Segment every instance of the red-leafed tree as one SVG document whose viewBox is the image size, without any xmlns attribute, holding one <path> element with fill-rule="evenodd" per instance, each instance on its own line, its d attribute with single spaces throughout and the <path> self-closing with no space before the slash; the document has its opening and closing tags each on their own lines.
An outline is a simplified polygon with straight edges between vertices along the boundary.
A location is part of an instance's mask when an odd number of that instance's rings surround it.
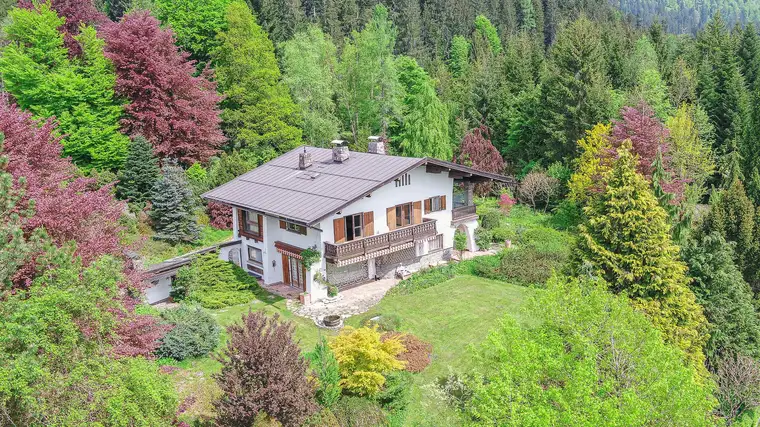
<svg viewBox="0 0 760 427">
<path fill-rule="evenodd" d="M 76 177 L 76 169 L 69 159 L 60 157 L 62 148 L 58 138 L 54 136 L 55 127 L 52 121 L 36 122 L 29 113 L 22 112 L 15 106 L 2 102 L 0 106 L 0 131 L 4 136 L 4 152 L 8 159 L 8 171 L 16 181 L 22 177 L 26 179 L 26 198 L 35 200 L 35 214 L 24 220 L 23 229 L 27 234 L 43 226 L 55 244 L 60 244 L 72 240 L 77 242 L 77 253 L 86 265 L 101 255 L 110 254 L 121 256 L 122 250 L 117 235 L 122 228 L 117 224 L 124 205 L 113 198 L 110 186 L 96 188 L 94 179 Z M 23 274 L 15 279 L 15 283 L 28 283 L 32 271 L 26 267 Z"/>
<path fill-rule="evenodd" d="M 172 30 L 161 28 L 159 22 L 146 11 L 137 11 L 124 16 L 120 22 L 104 25 L 100 32 L 106 41 L 105 55 L 113 61 L 117 76 L 116 92 L 130 101 L 125 108 L 126 118 L 122 121 L 125 132 L 134 135 L 142 135 L 152 142 L 156 156 L 176 158 L 184 163 L 204 162 L 215 153 L 225 140 L 221 131 L 218 104 L 220 98 L 216 91 L 216 85 L 207 73 L 197 77 L 192 76 L 195 70 L 193 62 L 188 60 L 189 54 L 178 51 Z"/>
<path fill-rule="evenodd" d="M 480 127 L 473 129 L 464 136 L 460 146 L 459 155 L 453 160 L 457 163 L 468 166 L 481 171 L 498 174 L 502 173 L 505 167 L 503 158 L 491 141 L 489 128 L 485 125 L 481 125 Z M 485 194 L 491 191 L 491 183 L 476 185 L 476 192 L 480 194 Z"/>
<path fill-rule="evenodd" d="M 621 146 L 625 140 L 630 140 L 632 145 L 632 152 L 638 156 L 638 172 L 650 179 L 654 170 L 654 165 L 658 151 L 662 152 L 667 170 L 667 159 L 669 130 L 655 117 L 653 108 L 642 102 L 636 107 L 624 107 L 621 111 L 622 120 L 614 121 L 611 138 L 611 142 L 616 148 Z"/>
<path fill-rule="evenodd" d="M 78 42 L 73 38 L 80 33 L 80 28 L 81 24 L 98 26 L 109 21 L 106 15 L 97 10 L 92 0 L 51 0 L 51 8 L 57 12 L 58 16 L 65 18 L 65 22 L 59 29 L 64 35 L 65 44 L 71 56 L 75 56 L 81 54 L 81 48 Z M 19 0 L 19 6 L 24 8 L 33 9 L 33 2 L 30 0 Z"/>
</svg>

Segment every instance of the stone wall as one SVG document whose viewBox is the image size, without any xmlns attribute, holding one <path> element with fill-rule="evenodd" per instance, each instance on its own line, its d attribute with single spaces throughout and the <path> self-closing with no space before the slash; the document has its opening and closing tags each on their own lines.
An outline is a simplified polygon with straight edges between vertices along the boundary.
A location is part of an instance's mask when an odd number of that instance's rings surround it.
<svg viewBox="0 0 760 427">
<path fill-rule="evenodd" d="M 379 278 L 384 279 L 394 278 L 396 269 L 402 265 L 411 272 L 415 272 L 438 264 L 451 258 L 451 248 L 434 251 L 422 256 L 415 256 L 415 248 L 409 248 L 404 250 L 383 256 L 376 259 L 376 264 L 377 274 Z"/>
<path fill-rule="evenodd" d="M 367 261 L 338 267 L 334 264 L 328 263 L 326 265 L 326 271 L 327 279 L 330 283 L 339 287 L 370 280 L 368 279 Z"/>
</svg>

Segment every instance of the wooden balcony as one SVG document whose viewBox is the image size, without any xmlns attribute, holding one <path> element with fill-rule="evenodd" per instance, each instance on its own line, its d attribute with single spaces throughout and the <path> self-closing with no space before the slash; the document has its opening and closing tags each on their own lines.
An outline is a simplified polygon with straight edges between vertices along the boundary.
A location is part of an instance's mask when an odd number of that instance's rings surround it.
<svg viewBox="0 0 760 427">
<path fill-rule="evenodd" d="M 401 246 L 406 243 L 422 240 L 433 237 L 437 234 L 436 227 L 436 220 L 432 219 L 423 219 L 422 223 L 401 228 L 389 232 L 338 244 L 334 244 L 325 242 L 325 257 L 328 262 L 335 263 L 353 258 L 369 255 L 376 252 Z"/>
<path fill-rule="evenodd" d="M 464 206 L 456 207 L 452 209 L 452 221 L 458 221 L 467 220 L 477 218 L 476 207 L 475 205 L 468 205 Z"/>
</svg>

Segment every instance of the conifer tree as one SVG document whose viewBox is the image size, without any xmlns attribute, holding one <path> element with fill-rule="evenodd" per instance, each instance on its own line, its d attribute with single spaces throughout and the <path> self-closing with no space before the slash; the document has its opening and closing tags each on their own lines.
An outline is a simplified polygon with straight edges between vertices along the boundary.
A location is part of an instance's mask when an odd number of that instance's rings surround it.
<svg viewBox="0 0 760 427">
<path fill-rule="evenodd" d="M 749 23 L 746 28 L 742 31 L 737 53 L 739 58 L 740 69 L 748 88 L 755 88 L 755 83 L 760 75 L 760 38 L 757 33 L 757 28 L 753 23 Z"/>
<path fill-rule="evenodd" d="M 466 74 L 469 68 L 470 62 L 470 54 L 471 44 L 464 36 L 458 35 L 452 38 L 449 54 L 449 67 L 453 76 L 457 78 Z"/>
<path fill-rule="evenodd" d="M 448 160 L 452 158 L 453 152 L 449 139 L 448 116 L 448 111 L 446 107 L 439 99 L 436 93 L 433 81 L 414 59 L 406 56 L 395 59 L 400 81 L 405 90 L 402 121 L 397 138 L 399 149 L 404 156 L 417 157 L 423 157 L 428 156 Z"/>
<path fill-rule="evenodd" d="M 474 26 L 475 30 L 473 34 L 474 38 L 482 38 L 487 42 L 492 54 L 497 54 L 501 52 L 502 48 L 501 40 L 499 37 L 497 30 L 487 17 L 480 15 L 475 18 Z"/>
<path fill-rule="evenodd" d="M 274 47 L 266 32 L 257 24 L 254 16 L 243 1 L 234 1 L 227 8 L 227 30 L 218 35 L 219 47 L 212 53 L 212 59 L 224 99 L 222 103 L 223 128 L 233 147 L 254 153 L 268 153 L 277 154 L 285 152 L 299 145 L 302 137 L 302 131 L 297 127 L 301 120 L 297 107 L 291 98 L 287 88 L 281 80 L 281 75 L 274 53 Z"/>
<path fill-rule="evenodd" d="M 704 371 L 702 348 L 706 339 L 705 332 L 707 325 L 702 309 L 695 301 L 695 297 L 689 288 L 685 265 L 679 258 L 679 249 L 671 240 L 665 211 L 659 206 L 646 180 L 636 172 L 636 161 L 630 150 L 630 143 L 625 143 L 618 151 L 618 158 L 605 176 L 604 189 L 584 211 L 587 220 L 579 227 L 579 238 L 572 253 L 571 266 L 577 272 L 603 278 L 614 292 L 626 292 L 632 300 L 633 305 L 646 313 L 656 327 L 662 331 L 666 340 L 684 351 L 688 360 L 698 370 Z"/>
<path fill-rule="evenodd" d="M 304 14 L 301 8 L 301 0 L 261 0 L 261 5 L 259 17 L 261 25 L 271 38 L 274 43 L 278 44 L 290 39 L 296 32 L 300 30 L 305 18 Z"/>
<path fill-rule="evenodd" d="M 161 173 L 157 159 L 153 154 L 152 146 L 142 135 L 133 137 L 129 145 L 126 159 L 123 166 L 118 175 L 119 181 L 116 186 L 117 191 L 117 195 L 120 199 L 127 200 L 133 203 L 141 204 L 150 199 L 152 190 Z"/>
<path fill-rule="evenodd" d="M 158 240 L 164 240 L 172 243 L 196 241 L 199 232 L 195 216 L 196 202 L 185 173 L 176 163 L 167 159 L 162 169 L 162 175 L 153 186 L 151 200 L 151 209 L 149 213 L 153 227 L 156 232 L 154 238 Z"/>
</svg>

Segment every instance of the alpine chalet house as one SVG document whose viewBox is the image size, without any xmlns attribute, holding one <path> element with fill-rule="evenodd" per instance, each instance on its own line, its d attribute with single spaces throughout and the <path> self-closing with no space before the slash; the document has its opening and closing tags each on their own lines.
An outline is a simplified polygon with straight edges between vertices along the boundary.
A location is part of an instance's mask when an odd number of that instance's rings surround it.
<svg viewBox="0 0 760 427">
<path fill-rule="evenodd" d="M 309 294 L 312 302 L 327 297 L 327 283 L 342 288 L 381 278 L 393 277 L 400 266 L 412 271 L 446 260 L 452 252 L 455 230 L 466 232 L 468 250 L 475 250 L 474 232 L 478 225 L 473 198 L 473 186 L 479 182 L 496 181 L 513 185 L 513 179 L 437 159 L 386 156 L 384 143 L 379 137 L 370 137 L 369 153 L 349 152 L 343 141 L 333 141 L 333 149 L 299 147 L 203 195 L 207 200 L 229 205 L 233 210 L 233 244 L 221 248 L 220 257 L 235 263 L 263 280 L 265 285 L 283 283 Z M 320 252 L 320 260 L 305 268 L 301 254 L 307 249 Z"/>
</svg>

